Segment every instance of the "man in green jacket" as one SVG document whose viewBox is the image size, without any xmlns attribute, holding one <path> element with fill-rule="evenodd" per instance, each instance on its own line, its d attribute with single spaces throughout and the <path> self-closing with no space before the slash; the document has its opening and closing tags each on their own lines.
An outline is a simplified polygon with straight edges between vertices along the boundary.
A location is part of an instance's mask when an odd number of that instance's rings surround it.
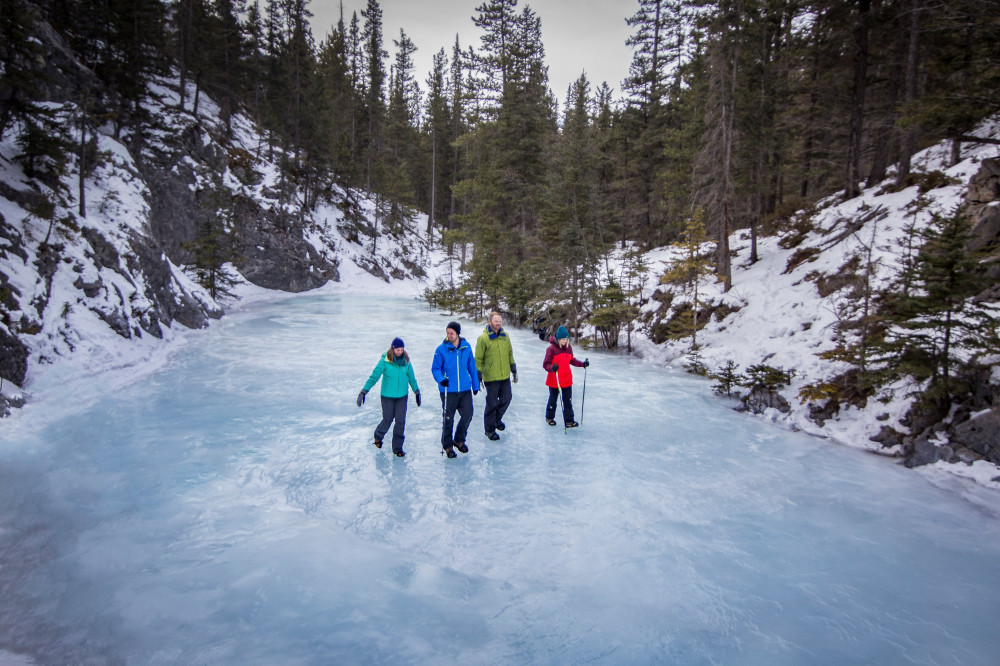
<svg viewBox="0 0 1000 666">
<path fill-rule="evenodd" d="M 475 358 L 480 384 L 486 388 L 486 407 L 484 413 L 484 427 L 487 438 L 494 441 L 499 440 L 498 430 L 502 431 L 506 428 L 502 419 L 511 401 L 512 396 L 511 381 L 517 383 L 517 372 L 510 340 L 507 333 L 502 327 L 502 315 L 495 311 L 490 314 L 487 326 L 477 340 Z"/>
<path fill-rule="evenodd" d="M 395 337 L 392 342 L 389 350 L 381 357 L 357 398 L 357 406 L 361 407 L 369 390 L 381 379 L 381 396 L 382 418 L 374 433 L 374 445 L 381 450 L 384 437 L 395 420 L 392 441 L 392 451 L 398 457 L 405 457 L 403 446 L 408 397 L 410 387 L 414 391 L 417 406 L 421 406 L 421 393 L 415 378 L 414 371 L 402 339 Z"/>
</svg>

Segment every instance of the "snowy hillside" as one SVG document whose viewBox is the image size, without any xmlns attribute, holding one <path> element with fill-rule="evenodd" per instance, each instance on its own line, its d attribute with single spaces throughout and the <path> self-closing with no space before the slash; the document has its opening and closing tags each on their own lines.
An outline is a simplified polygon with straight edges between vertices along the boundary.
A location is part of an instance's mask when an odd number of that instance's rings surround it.
<svg viewBox="0 0 1000 666">
<path fill-rule="evenodd" d="M 917 186 L 892 192 L 888 182 L 864 191 L 860 197 L 838 203 L 836 195 L 818 205 L 814 214 L 798 213 L 798 231 L 758 239 L 759 261 L 750 265 L 750 233 L 743 229 L 730 239 L 733 250 L 733 287 L 726 294 L 712 277 L 703 279 L 699 300 L 737 310 L 720 320 L 715 317 L 697 334 L 701 362 L 713 373 L 732 361 L 742 369 L 761 363 L 795 372 L 792 383 L 780 392 L 792 408 L 786 413 L 770 407 L 762 416 L 779 424 L 885 455 L 896 455 L 900 452 L 869 440 L 887 426 L 905 432 L 907 427 L 900 423 L 922 386 L 911 383 L 889 386 L 881 401 L 871 400 L 863 410 L 847 404 L 821 424 L 809 417 L 812 405 L 797 398 L 799 390 L 808 384 L 828 379 L 847 370 L 846 364 L 819 358 L 818 354 L 834 348 L 835 327 L 846 300 L 843 291 L 836 289 L 837 276 L 850 269 L 850 259 L 871 245 L 875 287 L 885 286 L 897 275 L 909 225 L 925 226 L 934 212 L 948 214 L 964 202 L 970 180 L 979 172 L 982 161 L 1000 156 L 997 145 L 965 145 L 961 163 L 947 168 L 948 145 L 941 143 L 914 156 L 914 172 L 943 172 L 949 180 L 922 193 Z M 668 318 L 679 305 L 691 302 L 690 290 L 653 284 L 647 290 L 646 316 L 657 322 Z M 681 368 L 693 362 L 690 337 L 654 345 L 647 336 L 637 349 L 643 355 Z M 935 463 L 932 473 L 943 471 L 972 477 L 1000 489 L 1000 468 L 982 459 L 964 464 Z M 646 256 L 653 275 L 659 275 L 680 255 L 676 248 L 663 248 Z M 977 136 L 1000 136 L 1000 124 L 994 122 L 979 129 Z M 1000 383 L 1000 368 L 992 358 L 992 384 Z M 673 292 L 670 307 L 661 307 L 663 292 Z M 800 233 L 795 243 L 788 243 L 789 234 Z M 947 444 L 944 432 L 940 444 Z"/>
<path fill-rule="evenodd" d="M 0 143 L 0 338 L 2 390 L 0 413 L 24 400 L 19 385 L 33 392 L 70 376 L 92 376 L 105 370 L 153 362 L 184 329 L 203 327 L 238 303 L 231 299 L 213 300 L 174 257 L 191 255 L 182 249 L 203 210 L 203 191 L 220 191 L 249 210 L 225 229 L 240 241 L 239 265 L 228 268 L 247 294 L 253 284 L 285 291 L 312 289 L 337 280 L 393 282 L 423 276 L 430 261 L 424 216 L 415 214 L 392 234 L 379 227 L 372 200 L 332 184 L 311 202 L 299 187 L 284 181 L 278 166 L 280 151 L 268 153 L 263 135 L 244 115 L 233 117 L 231 138 L 227 140 L 215 106 L 203 93 L 197 116 L 178 110 L 177 81 L 164 81 L 152 89 L 146 108 L 158 120 L 140 159 L 129 150 L 128 136 L 117 140 L 107 126 L 96 135 L 97 164 L 84 183 L 85 215 L 79 214 L 78 157 L 69 153 L 66 169 L 55 177 L 28 173 L 17 130 L 8 132 Z M 71 136 L 72 105 L 53 108 Z"/>
</svg>

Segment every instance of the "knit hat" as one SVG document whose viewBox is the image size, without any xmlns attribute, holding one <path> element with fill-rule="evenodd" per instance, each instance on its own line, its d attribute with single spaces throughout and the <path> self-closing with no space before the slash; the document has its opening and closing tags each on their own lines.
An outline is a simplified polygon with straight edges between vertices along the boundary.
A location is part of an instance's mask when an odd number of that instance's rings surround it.
<svg viewBox="0 0 1000 666">
<path fill-rule="evenodd" d="M 400 348 L 404 348 L 405 345 L 402 339 L 398 337 L 396 337 L 392 340 L 391 347 L 394 349 Z"/>
<path fill-rule="evenodd" d="M 451 329 L 455 331 L 455 333 L 460 335 L 461 331 L 461 327 L 459 323 L 454 321 L 448 323 L 445 329 Z"/>
<path fill-rule="evenodd" d="M 557 340 L 565 338 L 569 338 L 569 333 L 565 326 L 559 326 L 556 332 L 555 337 Z"/>
</svg>

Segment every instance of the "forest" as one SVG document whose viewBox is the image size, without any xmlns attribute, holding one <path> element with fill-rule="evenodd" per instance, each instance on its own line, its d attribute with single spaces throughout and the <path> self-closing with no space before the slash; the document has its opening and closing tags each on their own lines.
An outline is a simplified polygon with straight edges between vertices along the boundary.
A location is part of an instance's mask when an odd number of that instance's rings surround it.
<svg viewBox="0 0 1000 666">
<path fill-rule="evenodd" d="M 437 45 L 431 72 L 414 72 L 415 45 L 406 34 L 383 35 L 383 9 L 373 0 L 320 36 L 313 33 L 308 0 L 10 0 L 0 12 L 0 139 L 15 127 L 26 173 L 50 184 L 65 181 L 71 156 L 78 161 L 81 184 L 94 160 L 94 132 L 111 130 L 140 160 L 148 138 L 159 126 L 143 102 L 156 82 L 179 79 L 180 109 L 197 119 L 210 96 L 228 130 L 235 113 L 247 114 L 264 130 L 256 152 L 278 162 L 290 191 L 302 193 L 306 210 L 328 195 L 333 185 L 365 191 L 377 201 L 376 233 L 393 234 L 419 211 L 427 214 L 428 228 L 461 268 L 450 282 L 433 285 L 426 294 L 432 304 L 477 315 L 499 305 L 517 324 L 546 308 L 574 326 L 589 321 L 601 334 L 618 331 L 638 313 L 630 285 L 609 269 L 609 252 L 621 252 L 638 267 L 641 251 L 679 242 L 689 249 L 689 272 L 712 271 L 727 290 L 732 286 L 730 236 L 746 228 L 752 240 L 788 226 L 795 214 L 834 194 L 849 198 L 890 176 L 898 189 L 935 176 L 912 172 L 910 156 L 932 143 L 949 139 L 957 162 L 963 141 L 998 142 L 973 135 L 976 124 L 1000 111 L 1000 13 L 995 0 L 853 0 L 637 0 L 629 22 L 632 59 L 626 81 L 592 83 L 583 74 L 565 92 L 550 89 L 540 20 L 530 6 L 514 0 L 485 0 L 473 10 L 479 43 Z M 867 324 L 859 346 L 841 351 L 864 368 L 869 340 L 882 336 L 894 311 L 898 322 L 975 293 L 976 279 L 947 284 L 932 305 L 885 297 L 883 324 Z M 40 69 L 39 23 L 58 34 L 80 65 L 71 74 Z M 976 268 L 963 253 L 961 216 L 942 222 L 932 239 L 948 246 L 951 274 Z M 202 235 L 186 244 L 190 262 L 222 262 L 217 231 L 207 222 Z M 929 373 L 949 375 L 948 353 Z"/>
</svg>

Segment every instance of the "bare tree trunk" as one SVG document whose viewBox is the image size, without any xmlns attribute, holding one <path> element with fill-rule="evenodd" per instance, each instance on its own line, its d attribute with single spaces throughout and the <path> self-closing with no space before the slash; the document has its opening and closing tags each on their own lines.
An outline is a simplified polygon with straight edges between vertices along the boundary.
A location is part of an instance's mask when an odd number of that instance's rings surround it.
<svg viewBox="0 0 1000 666">
<path fill-rule="evenodd" d="M 432 151 L 430 205 L 430 212 L 428 218 L 427 227 L 426 231 L 429 239 L 432 232 L 435 221 L 436 207 L 436 149 L 437 145 L 436 138 L 436 131 L 432 130 Z"/>
<path fill-rule="evenodd" d="M 85 176 L 87 169 L 87 111 L 89 104 L 89 89 L 84 90 L 83 100 L 80 111 L 80 139 L 79 150 L 78 209 L 78 213 L 81 218 L 86 218 L 86 203 Z"/>
<path fill-rule="evenodd" d="M 729 200 L 732 185 L 731 181 L 733 138 L 735 122 L 735 105 L 737 69 L 739 49 L 737 44 L 733 51 L 729 99 L 724 106 L 724 132 L 723 199 L 723 223 L 719 237 L 718 250 L 719 272 L 723 279 L 723 291 L 728 292 L 732 285 L 732 278 L 729 236 L 731 225 L 730 221 Z"/>
<path fill-rule="evenodd" d="M 912 0 L 911 6 L 909 43 L 907 55 L 907 61 L 904 102 L 910 105 L 917 97 L 917 82 L 919 59 L 920 11 L 920 0 Z M 909 177 L 911 164 L 910 159 L 915 150 L 916 134 L 915 130 L 909 129 L 903 133 L 901 145 L 900 157 L 898 165 L 896 184 L 900 187 L 904 186 Z"/>
<path fill-rule="evenodd" d="M 854 68 L 854 78 L 845 180 L 845 198 L 853 198 L 860 193 L 859 185 L 860 177 L 861 145 L 866 87 L 868 51 L 868 22 L 870 6 L 870 0 L 858 0 L 858 17 L 854 32 L 855 57 Z"/>
</svg>

